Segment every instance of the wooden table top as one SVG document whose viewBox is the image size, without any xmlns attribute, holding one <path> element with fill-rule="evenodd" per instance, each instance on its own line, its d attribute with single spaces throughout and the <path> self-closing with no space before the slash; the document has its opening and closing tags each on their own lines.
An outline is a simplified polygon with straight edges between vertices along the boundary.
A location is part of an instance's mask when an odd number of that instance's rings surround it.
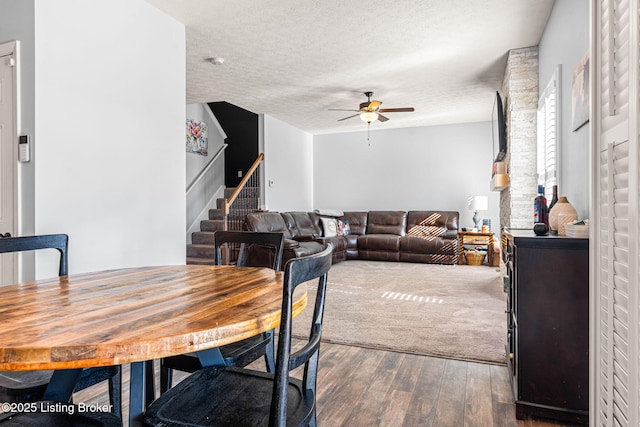
<svg viewBox="0 0 640 427">
<path fill-rule="evenodd" d="M 2 287 L 2 303 L 0 307 L 0 370 L 60 369 L 115 365 L 158 358 L 215 347 L 237 341 L 277 327 L 280 320 L 283 273 L 264 268 L 184 265 L 177 266 L 134 268 L 66 276 Z M 294 299 L 294 315 L 300 313 L 307 304 L 306 289 L 301 289 Z"/>
</svg>

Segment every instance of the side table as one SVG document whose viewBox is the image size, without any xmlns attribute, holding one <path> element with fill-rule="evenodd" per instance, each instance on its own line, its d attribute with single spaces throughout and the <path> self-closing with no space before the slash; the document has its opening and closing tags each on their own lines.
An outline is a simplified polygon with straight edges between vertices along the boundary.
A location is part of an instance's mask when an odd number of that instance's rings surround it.
<svg viewBox="0 0 640 427">
<path fill-rule="evenodd" d="M 462 265 L 465 263 L 464 254 L 464 244 L 470 245 L 487 246 L 487 259 L 488 265 L 492 265 L 493 250 L 492 252 L 494 233 L 492 232 L 482 232 L 460 231 L 458 232 L 459 252 L 459 264 Z"/>
</svg>

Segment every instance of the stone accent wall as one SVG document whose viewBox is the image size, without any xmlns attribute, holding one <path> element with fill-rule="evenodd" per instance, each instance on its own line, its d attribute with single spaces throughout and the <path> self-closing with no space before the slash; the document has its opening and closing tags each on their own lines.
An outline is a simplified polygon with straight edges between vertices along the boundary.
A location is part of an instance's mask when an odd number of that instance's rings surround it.
<svg viewBox="0 0 640 427">
<path fill-rule="evenodd" d="M 510 177 L 510 186 L 501 192 L 500 203 L 500 215 L 501 223 L 504 227 L 516 229 L 531 229 L 533 225 L 533 202 L 537 192 L 537 173 L 536 169 L 537 155 L 537 116 L 538 92 L 538 46 L 512 50 L 509 52 L 502 89 L 500 93 L 505 109 L 508 148 L 505 159 Z"/>
</svg>

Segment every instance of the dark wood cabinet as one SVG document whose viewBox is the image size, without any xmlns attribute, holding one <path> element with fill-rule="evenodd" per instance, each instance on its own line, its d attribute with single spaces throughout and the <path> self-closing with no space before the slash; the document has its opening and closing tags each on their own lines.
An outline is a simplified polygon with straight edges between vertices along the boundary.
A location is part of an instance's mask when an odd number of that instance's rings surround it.
<svg viewBox="0 0 640 427">
<path fill-rule="evenodd" d="M 589 270 L 588 239 L 580 239 L 557 236 L 536 236 L 530 230 L 505 230 L 503 236 L 504 254 L 507 273 L 505 280 L 505 289 L 508 293 L 508 306 L 507 315 L 508 337 L 506 347 L 516 406 L 516 418 L 521 419 L 531 416 L 543 417 L 586 424 L 588 420 L 589 388 Z"/>
</svg>

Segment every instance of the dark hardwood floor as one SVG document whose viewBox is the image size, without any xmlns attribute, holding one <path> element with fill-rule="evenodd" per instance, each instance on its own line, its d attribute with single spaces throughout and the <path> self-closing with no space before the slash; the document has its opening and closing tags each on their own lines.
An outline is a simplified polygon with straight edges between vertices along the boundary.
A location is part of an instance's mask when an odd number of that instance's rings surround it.
<svg viewBox="0 0 640 427">
<path fill-rule="evenodd" d="M 358 426 L 423 426 L 440 427 L 503 426 L 534 427 L 561 426 L 566 425 L 543 420 L 516 420 L 512 392 L 506 367 L 353 347 L 326 343 L 322 343 L 318 380 L 318 425 L 323 427 Z M 105 383 L 75 394 L 74 402 L 106 404 L 108 400 Z M 123 397 L 125 420 L 128 416 L 128 365 L 123 372 Z M 253 363 L 256 369 L 264 369 L 263 361 Z"/>
</svg>

